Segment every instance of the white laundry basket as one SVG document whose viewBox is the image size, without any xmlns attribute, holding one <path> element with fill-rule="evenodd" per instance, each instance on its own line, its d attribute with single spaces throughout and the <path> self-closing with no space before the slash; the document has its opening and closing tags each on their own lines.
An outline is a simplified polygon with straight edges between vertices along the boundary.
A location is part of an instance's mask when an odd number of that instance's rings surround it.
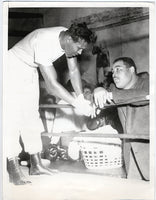
<svg viewBox="0 0 156 200">
<path fill-rule="evenodd" d="M 122 167 L 123 163 L 122 156 L 122 149 L 120 144 L 109 143 L 89 142 L 82 142 L 78 144 L 80 145 L 80 147 L 81 155 L 82 153 L 82 158 L 87 169 L 110 169 Z"/>
</svg>

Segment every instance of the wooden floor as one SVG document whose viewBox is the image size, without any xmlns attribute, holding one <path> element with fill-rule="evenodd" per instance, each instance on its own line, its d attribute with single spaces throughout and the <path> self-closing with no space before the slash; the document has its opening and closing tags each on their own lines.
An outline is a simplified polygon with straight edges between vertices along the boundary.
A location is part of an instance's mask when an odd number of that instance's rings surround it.
<svg viewBox="0 0 156 200">
<path fill-rule="evenodd" d="M 87 174 L 91 174 L 104 176 L 115 177 L 122 178 L 126 178 L 126 175 L 123 167 L 116 168 L 112 169 L 99 169 L 101 170 L 93 169 L 87 169 L 82 161 L 65 161 L 59 160 L 54 162 L 53 161 L 50 165 L 50 168 L 57 169 L 61 172 L 76 173 Z"/>
<path fill-rule="evenodd" d="M 83 163 L 73 162 L 59 161 L 55 163 L 51 164 L 46 160 L 44 160 L 44 164 L 54 169 L 59 169 L 58 173 L 54 173 L 54 175 L 50 176 L 45 175 L 35 176 L 28 176 L 28 167 L 22 167 L 22 170 L 32 183 L 28 185 L 20 186 L 16 186 L 8 182 L 7 176 L 4 176 L 4 187 L 3 200 L 104 200 L 115 199 L 113 200 L 130 199 L 139 199 L 148 200 L 154 199 L 152 194 L 153 189 L 150 183 L 145 181 L 137 180 L 130 180 L 117 176 L 114 171 L 113 176 L 105 173 L 101 171 L 99 172 L 88 170 L 84 167 Z"/>
</svg>

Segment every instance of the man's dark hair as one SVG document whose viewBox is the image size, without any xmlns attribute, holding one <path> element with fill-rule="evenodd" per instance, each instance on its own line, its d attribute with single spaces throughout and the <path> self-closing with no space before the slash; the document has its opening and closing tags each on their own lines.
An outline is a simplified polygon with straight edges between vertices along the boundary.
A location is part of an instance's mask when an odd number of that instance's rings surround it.
<svg viewBox="0 0 156 200">
<path fill-rule="evenodd" d="M 88 28 L 85 22 L 83 23 L 73 23 L 70 27 L 66 32 L 71 36 L 74 42 L 77 42 L 79 38 L 83 39 L 88 43 L 95 43 L 96 39 L 97 38 L 93 32 L 89 29 Z"/>
<path fill-rule="evenodd" d="M 132 58 L 128 57 L 120 57 L 116 59 L 115 59 L 113 63 L 113 64 L 117 62 L 118 61 L 123 61 L 125 65 L 129 68 L 133 66 L 135 70 L 135 73 L 137 73 L 137 69 L 135 63 Z"/>
</svg>

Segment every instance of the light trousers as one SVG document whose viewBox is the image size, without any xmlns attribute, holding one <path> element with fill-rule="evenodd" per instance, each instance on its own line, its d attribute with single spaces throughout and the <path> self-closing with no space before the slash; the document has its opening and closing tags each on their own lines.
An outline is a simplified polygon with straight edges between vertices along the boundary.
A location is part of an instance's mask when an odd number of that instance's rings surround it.
<svg viewBox="0 0 156 200">
<path fill-rule="evenodd" d="M 22 57 L 20 60 L 10 49 L 8 55 L 8 63 L 6 73 L 7 71 L 7 75 L 4 87 L 5 92 L 4 93 L 5 97 L 4 104 L 4 146 L 4 150 L 7 157 L 12 157 L 16 156 L 20 153 L 21 149 L 19 142 L 19 136 L 21 135 L 25 148 L 25 151 L 31 154 L 36 153 L 42 150 L 41 134 L 44 130 L 42 122 L 38 111 L 39 107 L 39 83 L 38 72 L 36 68 L 28 65 L 22 61 Z"/>
</svg>

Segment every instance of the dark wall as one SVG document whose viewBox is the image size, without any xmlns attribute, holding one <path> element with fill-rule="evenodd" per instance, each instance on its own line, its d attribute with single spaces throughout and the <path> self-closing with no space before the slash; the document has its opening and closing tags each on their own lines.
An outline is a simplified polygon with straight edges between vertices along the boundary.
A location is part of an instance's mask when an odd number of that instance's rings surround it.
<svg viewBox="0 0 156 200">
<path fill-rule="evenodd" d="M 43 22 L 44 17 L 45 9 L 31 8 L 10 8 L 9 10 L 8 29 L 8 47 L 9 49 L 26 35 L 32 31 L 38 28 L 40 28 L 44 26 L 44 20 Z"/>
<path fill-rule="evenodd" d="M 8 44 L 9 48 L 11 47 L 18 41 L 26 34 L 32 31 L 37 28 L 53 26 L 60 26 L 58 25 L 69 27 L 72 21 L 86 21 L 89 27 L 93 29 L 96 33 L 98 37 L 97 41 L 99 45 L 103 41 L 107 43 L 107 46 L 110 53 L 110 63 L 112 63 L 114 59 L 120 56 L 129 56 L 133 58 L 136 63 L 139 72 L 145 71 L 149 71 L 149 25 L 148 8 L 135 8 L 131 9 L 127 8 L 108 8 L 102 7 L 104 8 L 14 8 L 8 10 L 11 14 L 9 18 L 9 39 Z M 81 68 L 83 72 L 83 79 L 84 79 L 93 84 L 96 84 L 96 56 L 93 56 L 91 50 L 82 55 L 81 64 Z"/>
<path fill-rule="evenodd" d="M 56 24 L 64 26 L 69 27 L 72 21 L 86 21 L 90 27 L 94 29 L 98 37 L 97 43 L 106 42 L 110 53 L 110 61 L 112 65 L 114 59 L 120 56 L 129 56 L 133 58 L 136 63 L 139 72 L 145 71 L 149 71 L 149 11 L 147 7 L 141 8 L 118 8 L 116 7 L 112 8 L 102 7 L 100 8 L 69 8 L 55 9 L 56 16 L 55 24 L 52 20 L 53 16 L 53 10 L 48 10 L 45 14 L 45 26 L 53 26 L 51 25 Z M 86 57 L 90 59 L 84 59 L 81 64 L 81 67 L 86 70 L 84 74 L 84 79 L 88 80 L 89 82 L 96 83 L 96 78 L 95 61 L 96 57 L 91 54 L 91 52 L 87 52 Z"/>
</svg>

